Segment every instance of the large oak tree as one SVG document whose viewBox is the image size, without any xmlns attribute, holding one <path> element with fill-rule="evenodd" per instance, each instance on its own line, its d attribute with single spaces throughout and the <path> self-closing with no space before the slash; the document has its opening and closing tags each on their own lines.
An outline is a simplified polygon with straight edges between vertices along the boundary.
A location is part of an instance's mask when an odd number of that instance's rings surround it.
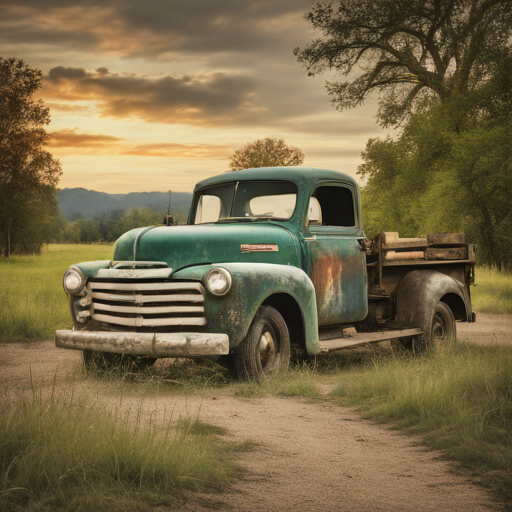
<svg viewBox="0 0 512 512">
<path fill-rule="evenodd" d="M 338 109 L 350 108 L 363 103 L 371 93 L 378 92 L 380 104 L 379 119 L 384 126 L 398 124 L 419 104 L 421 99 L 434 97 L 445 103 L 455 94 L 464 94 L 486 80 L 497 49 L 508 45 L 512 16 L 512 2 L 508 0 L 341 0 L 335 1 L 316 2 L 305 18 L 324 35 L 302 49 L 294 49 L 298 60 L 305 64 L 311 76 L 331 69 L 337 73 L 337 79 L 327 82 L 327 89 Z"/>
</svg>

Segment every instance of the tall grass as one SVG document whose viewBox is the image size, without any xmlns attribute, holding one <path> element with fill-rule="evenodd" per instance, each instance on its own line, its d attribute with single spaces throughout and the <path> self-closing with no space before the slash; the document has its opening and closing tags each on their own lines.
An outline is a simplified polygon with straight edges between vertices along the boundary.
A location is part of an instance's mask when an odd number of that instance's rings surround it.
<svg viewBox="0 0 512 512">
<path fill-rule="evenodd" d="M 215 436 L 217 430 L 202 423 L 198 419 L 174 421 L 170 417 L 158 418 L 142 414 L 141 410 L 123 411 L 119 403 L 113 406 L 100 405 L 72 387 L 61 391 L 54 388 L 52 392 L 34 391 L 31 396 L 5 402 L 0 407 L 0 511 L 7 512 L 19 509 L 45 511 L 136 511 L 153 510 L 156 505 L 174 505 L 192 492 L 221 488 L 237 473 L 232 461 L 232 447 Z"/>
<path fill-rule="evenodd" d="M 339 384 L 332 395 L 344 397 L 347 404 L 361 406 L 369 419 L 392 423 L 397 427 L 421 434 L 426 444 L 444 450 L 450 457 L 471 468 L 500 471 L 504 489 L 512 489 L 512 347 L 481 347 L 458 343 L 452 348 L 422 358 L 394 357 L 376 359 L 362 369 L 354 369 L 339 375 Z"/>
<path fill-rule="evenodd" d="M 65 271 L 71 264 L 83 261 L 110 259 L 113 251 L 113 246 L 97 245 L 63 245 L 53 244 L 44 249 L 41 256 L 13 256 L 8 259 L 0 259 L 0 342 L 48 339 L 52 338 L 55 330 L 68 328 L 72 326 L 68 303 L 62 287 L 62 278 Z"/>
<path fill-rule="evenodd" d="M 235 395 L 245 397 L 258 397 L 269 396 L 319 398 L 319 391 L 317 385 L 318 378 L 314 366 L 305 365 L 296 367 L 281 371 L 275 376 L 268 380 L 260 382 L 243 382 L 235 384 Z"/>
<path fill-rule="evenodd" d="M 499 272 L 495 269 L 491 269 L 483 267 L 478 267 L 475 272 L 476 278 L 476 282 L 475 286 L 471 288 L 473 309 L 479 313 L 512 314 L 512 274 L 504 272 Z"/>
</svg>

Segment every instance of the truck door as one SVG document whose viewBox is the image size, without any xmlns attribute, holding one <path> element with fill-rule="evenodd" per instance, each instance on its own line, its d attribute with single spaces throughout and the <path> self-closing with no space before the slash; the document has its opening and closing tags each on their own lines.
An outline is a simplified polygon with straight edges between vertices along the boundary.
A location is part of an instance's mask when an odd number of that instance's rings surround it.
<svg viewBox="0 0 512 512">
<path fill-rule="evenodd" d="M 348 184 L 330 183 L 318 185 L 313 191 L 309 203 L 303 240 L 303 246 L 308 275 L 315 285 L 319 326 L 324 326 L 355 322 L 363 319 L 367 314 L 367 290 L 366 257 L 357 240 L 363 236 L 359 209 L 356 208 L 358 195 L 355 189 Z"/>
</svg>

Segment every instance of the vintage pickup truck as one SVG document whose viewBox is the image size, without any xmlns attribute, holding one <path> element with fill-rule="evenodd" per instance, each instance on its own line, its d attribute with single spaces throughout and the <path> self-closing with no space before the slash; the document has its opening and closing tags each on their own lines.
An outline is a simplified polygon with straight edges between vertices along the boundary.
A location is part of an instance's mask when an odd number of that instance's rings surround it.
<svg viewBox="0 0 512 512">
<path fill-rule="evenodd" d="M 74 328 L 55 332 L 56 347 L 83 350 L 86 367 L 100 360 L 107 366 L 130 360 L 138 368 L 152 363 L 159 357 L 215 357 L 221 362 L 233 361 L 240 379 L 264 380 L 289 363 L 291 348 L 310 356 L 361 344 L 390 340 L 407 350 L 419 352 L 456 337 L 455 321 L 474 322 L 469 286 L 474 280 L 475 246 L 464 243 L 463 234 L 431 234 L 424 238 L 402 239 L 395 233 L 383 233 L 369 241 L 363 233 L 359 188 L 354 179 L 343 173 L 306 167 L 257 168 L 225 173 L 196 184 L 187 225 L 159 225 L 132 230 L 121 236 L 115 244 L 113 260 L 79 263 L 68 268 L 62 282 L 69 299 Z"/>
</svg>

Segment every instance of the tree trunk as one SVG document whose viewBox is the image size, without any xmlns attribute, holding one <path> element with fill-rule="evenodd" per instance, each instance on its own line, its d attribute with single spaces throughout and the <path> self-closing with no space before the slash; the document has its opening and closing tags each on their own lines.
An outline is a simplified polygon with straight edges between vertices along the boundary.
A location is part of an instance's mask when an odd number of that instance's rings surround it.
<svg viewBox="0 0 512 512">
<path fill-rule="evenodd" d="M 4 253 L 4 257 L 9 259 L 11 250 L 10 245 L 10 235 L 11 223 L 7 221 L 5 228 Z"/>
</svg>

